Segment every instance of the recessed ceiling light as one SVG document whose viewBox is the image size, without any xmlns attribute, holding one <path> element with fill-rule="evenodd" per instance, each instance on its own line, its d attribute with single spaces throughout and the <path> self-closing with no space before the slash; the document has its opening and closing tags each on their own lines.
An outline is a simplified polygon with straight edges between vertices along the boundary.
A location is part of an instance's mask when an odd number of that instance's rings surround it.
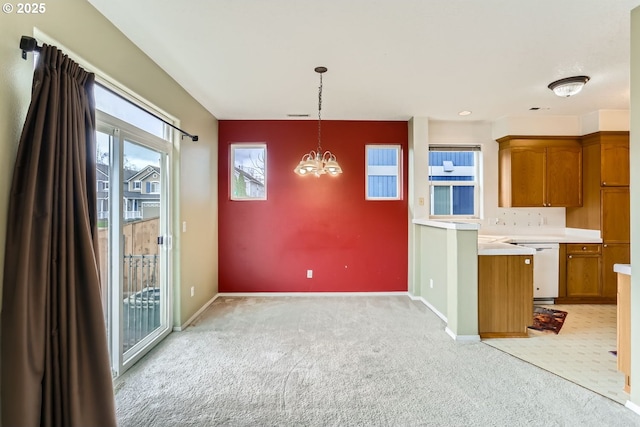
<svg viewBox="0 0 640 427">
<path fill-rule="evenodd" d="M 472 114 L 472 112 L 467 110 L 463 110 L 458 113 L 459 116 L 467 116 Z"/>
</svg>

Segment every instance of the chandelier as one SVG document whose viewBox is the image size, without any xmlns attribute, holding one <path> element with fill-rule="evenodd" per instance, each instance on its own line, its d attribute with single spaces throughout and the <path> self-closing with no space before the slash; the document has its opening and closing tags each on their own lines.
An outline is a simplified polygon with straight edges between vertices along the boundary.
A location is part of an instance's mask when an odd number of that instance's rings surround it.
<svg viewBox="0 0 640 427">
<path fill-rule="evenodd" d="M 318 100 L 318 142 L 317 149 L 304 155 L 302 159 L 294 170 L 297 174 L 302 176 L 309 175 L 314 175 L 317 177 L 324 174 L 328 174 L 334 176 L 342 173 L 342 169 L 338 163 L 335 155 L 328 151 L 323 151 L 321 145 L 321 124 L 322 84 L 322 74 L 327 71 L 327 67 L 316 67 L 315 70 L 320 76 L 320 82 Z"/>
</svg>

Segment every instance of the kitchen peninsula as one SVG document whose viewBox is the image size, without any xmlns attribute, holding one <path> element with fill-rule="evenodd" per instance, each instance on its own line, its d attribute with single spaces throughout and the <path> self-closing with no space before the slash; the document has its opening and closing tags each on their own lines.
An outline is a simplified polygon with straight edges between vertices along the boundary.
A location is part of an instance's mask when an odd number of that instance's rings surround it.
<svg viewBox="0 0 640 427">
<path fill-rule="evenodd" d="M 445 331 L 457 341 L 476 341 L 483 337 L 503 337 L 526 336 L 527 328 L 532 322 L 533 298 L 533 271 L 536 249 L 516 245 L 511 243 L 555 242 L 559 244 L 601 242 L 597 232 L 567 229 L 543 234 L 511 234 L 507 235 L 479 234 L 480 224 L 422 219 L 414 219 L 413 224 L 418 227 L 414 244 L 416 256 L 413 269 L 414 279 L 410 292 L 413 298 L 422 301 L 447 324 Z"/>
<path fill-rule="evenodd" d="M 479 334 L 481 338 L 527 337 L 527 327 L 531 324 L 533 316 L 533 268 L 535 249 L 503 243 L 479 243 L 478 274 L 478 322 Z"/>
<path fill-rule="evenodd" d="M 533 258 L 536 250 L 497 241 L 484 241 L 478 237 L 479 224 L 471 223 L 417 219 L 412 222 L 421 227 L 417 236 L 416 280 L 412 291 L 413 297 L 422 301 L 447 323 L 446 332 L 457 341 L 478 341 L 480 337 L 515 336 L 515 329 L 521 336 L 532 320 Z M 518 313 L 517 320 L 513 320 L 514 313 Z M 519 292 L 513 292 L 514 285 L 518 288 Z M 522 267 L 514 268 L 522 262 Z M 510 270 L 513 277 L 507 276 Z M 517 281 L 512 280 L 517 275 Z"/>
</svg>

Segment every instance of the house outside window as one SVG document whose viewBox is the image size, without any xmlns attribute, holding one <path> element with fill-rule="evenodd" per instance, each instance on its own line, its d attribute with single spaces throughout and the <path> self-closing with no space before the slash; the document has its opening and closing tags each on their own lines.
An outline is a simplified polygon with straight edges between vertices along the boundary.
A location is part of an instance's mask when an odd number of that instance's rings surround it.
<svg viewBox="0 0 640 427">
<path fill-rule="evenodd" d="M 401 145 L 366 145 L 365 150 L 365 162 L 366 166 L 365 187 L 365 200 L 401 200 Z"/>
<path fill-rule="evenodd" d="M 480 182 L 479 183 L 481 155 L 480 146 L 440 146 L 434 145 L 429 147 L 429 174 L 430 196 L 430 217 L 437 217 L 479 218 Z"/>
<path fill-rule="evenodd" d="M 141 181 L 139 180 L 137 180 L 133 182 L 133 190 L 141 190 Z"/>
<path fill-rule="evenodd" d="M 267 151 L 266 144 L 262 143 L 233 143 L 230 147 L 231 164 L 230 177 L 230 195 L 231 200 L 267 200 L 267 195 L 266 189 L 267 181 L 267 168 L 266 159 Z"/>
</svg>

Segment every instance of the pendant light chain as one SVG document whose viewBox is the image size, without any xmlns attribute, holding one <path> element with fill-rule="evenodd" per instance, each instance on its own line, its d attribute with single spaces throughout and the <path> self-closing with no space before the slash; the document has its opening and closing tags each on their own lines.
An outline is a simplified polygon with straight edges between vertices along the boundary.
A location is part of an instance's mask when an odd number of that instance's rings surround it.
<svg viewBox="0 0 640 427">
<path fill-rule="evenodd" d="M 320 74 L 320 82 L 318 100 L 318 155 L 321 155 L 322 151 L 321 142 L 321 117 L 322 95 L 322 90 L 323 86 L 322 81 L 322 73 L 318 73 Z"/>
<path fill-rule="evenodd" d="M 327 174 L 331 176 L 336 176 L 343 173 L 341 166 L 339 164 L 335 155 L 329 151 L 323 151 L 321 143 L 321 120 L 322 98 L 323 81 L 322 74 L 327 71 L 327 67 L 316 67 L 314 71 L 320 75 L 320 83 L 318 89 L 318 140 L 317 151 L 312 151 L 304 155 L 299 163 L 294 170 L 295 173 L 302 176 L 307 175 L 313 175 L 317 177 Z"/>
</svg>

